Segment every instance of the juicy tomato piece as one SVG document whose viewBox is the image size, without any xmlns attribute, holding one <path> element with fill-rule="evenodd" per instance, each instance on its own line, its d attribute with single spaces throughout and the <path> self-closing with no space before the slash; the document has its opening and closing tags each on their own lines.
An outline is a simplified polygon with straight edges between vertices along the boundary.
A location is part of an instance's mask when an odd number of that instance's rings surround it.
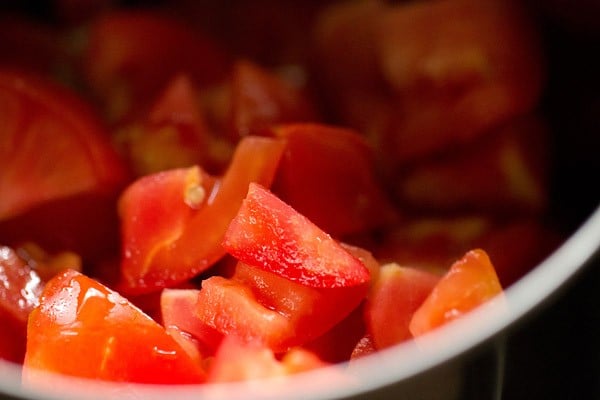
<svg viewBox="0 0 600 400">
<path fill-rule="evenodd" d="M 242 263 L 238 263 L 234 274 L 227 287 L 231 290 L 237 290 L 238 300 L 232 296 L 219 298 L 212 296 L 207 292 L 200 294 L 205 300 L 198 304 L 203 320 L 225 334 L 234 334 L 248 342 L 257 340 L 278 352 L 297 345 L 302 345 L 322 335 L 350 314 L 363 301 L 368 289 L 368 284 L 341 288 L 314 288 L 291 281 L 274 273 Z M 261 317 L 271 315 L 272 322 L 266 323 L 260 322 L 269 318 L 252 320 L 250 312 L 241 312 L 243 304 L 251 304 Z M 234 301 L 239 302 L 240 306 L 232 307 Z M 245 329 L 238 328 L 239 324 L 244 324 Z"/>
<path fill-rule="evenodd" d="M 280 361 L 270 349 L 256 344 L 252 345 L 242 342 L 233 336 L 226 338 L 220 347 L 211 366 L 207 382 L 221 382 L 244 381 L 284 376 L 326 366 L 327 364 L 311 353 L 302 349 L 293 349 L 286 353 Z"/>
<path fill-rule="evenodd" d="M 316 113 L 313 107 L 302 91 L 276 75 L 247 60 L 237 62 L 234 66 L 230 84 L 230 129 L 234 139 L 251 134 L 262 134 L 271 124 L 287 122 L 313 121 L 317 119 Z"/>
<path fill-rule="evenodd" d="M 413 208 L 441 211 L 455 211 L 478 210 L 488 212 L 532 213 L 539 214 L 543 212 L 548 202 L 546 186 L 547 167 L 545 157 L 548 151 L 545 126 L 539 118 L 529 117 L 515 120 L 487 135 L 484 139 L 434 160 L 425 161 L 410 168 L 398 182 L 397 189 L 398 198 Z"/>
<path fill-rule="evenodd" d="M 416 337 L 426 333 L 455 319 L 458 318 L 502 293 L 502 289 L 494 268 L 487 254 L 483 250 L 477 249 L 468 252 L 451 266 L 450 270 L 442 277 L 422 304 L 414 313 L 409 325 L 410 332 Z"/>
<path fill-rule="evenodd" d="M 205 165 L 206 152 L 209 147 L 209 133 L 198 103 L 196 99 L 196 91 L 190 79 L 184 75 L 179 75 L 171 80 L 163 93 L 159 95 L 147 117 L 135 122 L 126 125 L 119 129 L 116 138 L 128 158 L 134 172 L 139 176 L 145 175 L 169 169 L 189 167 L 193 165 Z"/>
<path fill-rule="evenodd" d="M 231 255 L 244 262 L 271 272 L 295 282 L 308 286 L 320 288 L 336 288 L 356 286 L 369 282 L 370 277 L 369 272 L 362 262 L 348 252 L 335 240 L 306 218 L 266 189 L 257 184 L 251 184 L 248 189 L 248 193 L 235 217 L 231 222 L 223 241 L 223 246 Z"/>
<path fill-rule="evenodd" d="M 202 181 L 196 168 L 165 172 L 141 178 L 133 184 L 123 193 L 119 203 L 122 225 L 123 258 L 121 268 L 123 279 L 122 290 L 129 292 L 151 292 L 183 282 L 205 270 L 225 255 L 225 249 L 221 246 L 226 230 L 238 211 L 250 183 L 257 182 L 269 186 L 272 180 L 285 144 L 277 139 L 254 137 L 245 137 L 239 144 L 230 165 L 224 176 L 217 181 L 211 190 L 202 190 Z"/>
<path fill-rule="evenodd" d="M 206 356 L 213 355 L 223 339 L 223 335 L 210 326 L 205 324 L 196 316 L 196 309 L 198 305 L 200 289 L 164 289 L 161 293 L 160 303 L 162 323 L 165 329 L 174 328 L 191 335 L 198 341 L 198 346 L 201 353 Z"/>
<path fill-rule="evenodd" d="M 40 383 L 36 371 L 40 370 L 75 376 L 113 381 L 120 381 L 144 383 L 201 383 L 205 377 L 204 372 L 163 328 L 117 293 L 80 273 L 68 269 L 48 282 L 40 299 L 40 305 L 32 311 L 28 325 L 27 350 L 23 369 L 24 381 L 31 386 Z"/>
<path fill-rule="evenodd" d="M 385 348 L 412 338 L 412 334 L 409 330 L 409 326 L 412 316 L 429 295 L 441 277 L 437 275 L 426 271 L 408 267 L 403 267 L 394 263 L 390 263 L 381 267 L 379 276 L 370 289 L 365 306 L 365 318 L 369 333 L 377 350 Z"/>
<path fill-rule="evenodd" d="M 259 302 L 249 286 L 237 280 L 227 279 L 220 276 L 213 276 L 203 281 L 196 307 L 196 315 L 202 323 L 216 330 L 226 337 L 234 336 L 246 343 L 258 344 L 279 351 L 284 351 L 288 349 L 290 340 L 294 338 L 295 332 L 288 318 L 277 311 L 266 307 Z"/>
<path fill-rule="evenodd" d="M 0 191 L 3 195 L 0 201 L 0 221 L 16 216 L 42 203 L 84 193 L 114 193 L 122 187 L 127 178 L 126 170 L 110 144 L 105 130 L 90 108 L 72 93 L 48 81 L 33 76 L 7 70 L 0 70 L 0 107 L 3 111 L 0 115 Z"/>
<path fill-rule="evenodd" d="M 15 362 L 22 362 L 25 352 L 26 325 L 29 314 L 38 303 L 43 287 L 43 282 L 35 270 L 11 248 L 6 246 L 0 246 L 0 322 L 2 326 L 0 337 L 0 357 Z"/>
<path fill-rule="evenodd" d="M 90 27 L 88 41 L 84 56 L 84 73 L 90 86 L 109 108 L 108 112 L 110 119 L 117 120 L 137 110 L 131 108 L 143 109 L 147 101 L 152 99 L 175 74 L 188 73 L 196 84 L 204 86 L 218 82 L 225 76 L 229 62 L 224 54 L 212 40 L 178 20 L 151 11 L 131 10 L 121 10 L 103 14 L 94 20 Z"/>
<path fill-rule="evenodd" d="M 287 139 L 287 146 L 272 189 L 279 197 L 322 229 L 335 237 L 367 231 L 391 224 L 397 220 L 397 214 L 383 190 L 376 175 L 373 155 L 366 141 L 357 132 L 347 129 L 317 124 L 290 124 L 279 126 L 273 129 L 274 136 Z"/>
</svg>

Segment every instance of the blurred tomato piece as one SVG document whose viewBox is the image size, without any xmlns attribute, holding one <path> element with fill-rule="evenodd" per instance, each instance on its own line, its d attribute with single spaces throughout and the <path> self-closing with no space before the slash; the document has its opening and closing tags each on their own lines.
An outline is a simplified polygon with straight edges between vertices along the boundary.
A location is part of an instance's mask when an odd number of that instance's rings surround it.
<svg viewBox="0 0 600 400">
<path fill-rule="evenodd" d="M 100 15 L 90 24 L 88 41 L 84 54 L 84 73 L 88 84 L 103 103 L 110 120 L 116 121 L 143 110 L 172 77 L 179 73 L 189 74 L 194 83 L 201 86 L 217 83 L 226 76 L 229 63 L 225 54 L 212 39 L 179 20 L 164 13 L 142 10 L 119 10 Z"/>
<path fill-rule="evenodd" d="M 326 366 L 327 364 L 311 353 L 302 349 L 294 349 L 287 352 L 279 361 L 271 349 L 255 344 L 248 344 L 240 341 L 233 336 L 226 338 L 220 347 L 211 366 L 207 382 L 224 382 L 245 381 L 270 378 L 292 374 Z"/>
<path fill-rule="evenodd" d="M 88 105 L 65 89 L 44 79 L 8 70 L 0 70 L 0 104 L 3 111 L 0 115 L 0 191 L 3 195 L 0 201 L 0 221 L 19 215 L 32 208 L 45 202 L 83 193 L 113 194 L 124 185 L 127 175 L 122 163 L 111 146 L 102 124 Z"/>
<path fill-rule="evenodd" d="M 397 213 L 379 181 L 375 167 L 374 154 L 362 136 L 353 130 L 321 124 L 283 124 L 273 128 L 273 134 L 286 140 L 287 146 L 272 190 L 285 201 L 325 231 L 336 237 L 363 232 L 394 224 L 397 220 Z"/>
<path fill-rule="evenodd" d="M 500 214 L 543 214 L 548 203 L 547 192 L 547 178 L 549 174 L 547 162 L 548 147 L 546 127 L 540 119 L 535 116 L 511 121 L 480 140 L 453 152 L 449 152 L 438 158 L 421 162 L 409 168 L 398 180 L 396 192 L 400 201 L 414 209 L 438 211 L 455 211 L 470 212 L 477 211 Z"/>
<path fill-rule="evenodd" d="M 266 129 L 273 124 L 287 122 L 317 121 L 317 113 L 301 88 L 295 86 L 271 72 L 250 61 L 242 60 L 234 65 L 231 79 L 230 100 L 230 129 L 234 138 L 238 138 L 251 134 L 264 134 Z"/>
<path fill-rule="evenodd" d="M 453 145 L 468 142 L 509 119 L 532 111 L 538 103 L 545 76 L 540 44 L 535 25 L 519 2 L 490 0 L 445 0 L 394 4 L 370 2 L 337 5 L 322 14 L 317 27 L 317 45 L 320 65 L 325 70 L 325 89 L 339 94 L 338 113 L 343 117 L 366 123 L 355 128 L 371 135 L 390 163 L 396 165 L 442 151 Z M 375 113 L 375 118 L 349 116 L 351 112 L 370 113 L 374 108 L 346 107 L 344 98 L 366 92 L 369 97 L 382 98 L 381 103 L 388 103 L 385 114 Z"/>
<path fill-rule="evenodd" d="M 170 169 L 190 167 L 194 165 L 200 165 L 207 170 L 214 170 L 214 164 L 223 164 L 222 158 L 230 156 L 211 157 L 212 143 L 213 139 L 204 119 L 196 88 L 187 75 L 178 75 L 169 81 L 166 88 L 157 98 L 147 115 L 118 128 L 115 139 L 127 157 L 136 175 L 140 176 Z M 213 158 L 220 158 L 218 163 L 213 162 Z"/>
</svg>

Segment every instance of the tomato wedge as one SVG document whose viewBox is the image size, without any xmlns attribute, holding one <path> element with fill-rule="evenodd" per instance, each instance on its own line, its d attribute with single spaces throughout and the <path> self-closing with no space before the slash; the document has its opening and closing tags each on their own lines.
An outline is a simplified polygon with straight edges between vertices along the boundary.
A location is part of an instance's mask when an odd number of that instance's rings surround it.
<svg viewBox="0 0 600 400">
<path fill-rule="evenodd" d="M 377 349 L 385 348 L 412 338 L 409 328 L 409 324 L 414 313 L 421 305 L 429 295 L 440 278 L 439 276 L 426 271 L 408 267 L 403 267 L 397 264 L 391 263 L 381 267 L 378 278 L 371 287 L 365 306 L 365 318 L 370 335 Z"/>
<path fill-rule="evenodd" d="M 418 336 L 430 331 L 465 314 L 503 292 L 494 268 L 487 254 L 482 249 L 476 249 L 468 252 L 459 260 L 453 264 L 447 274 L 443 276 L 423 303 L 415 312 L 410 322 L 409 329 L 414 336 Z"/>
<path fill-rule="evenodd" d="M 172 176 L 174 172 L 165 172 L 142 178 L 130 186 L 122 195 L 119 206 L 122 220 L 123 259 L 121 264 L 122 290 L 129 292 L 150 292 L 173 286 L 195 276 L 208 268 L 226 254 L 221 244 L 228 226 L 237 212 L 251 182 L 257 182 L 269 186 L 272 180 L 285 144 L 276 139 L 249 136 L 240 141 L 227 172 L 215 184 L 211 191 L 204 193 L 201 204 L 190 207 L 190 187 L 186 178 L 176 179 L 169 190 L 163 184 L 160 191 L 156 185 L 162 176 Z M 192 186 L 192 200 L 198 192 Z"/>
<path fill-rule="evenodd" d="M 38 77 L 8 70 L 0 69 L 0 127 L 0 208 L 0 221 L 16 216 L 42 203 L 83 193 L 114 193 L 123 186 L 127 178 L 126 170 L 110 144 L 103 126 L 89 107 L 72 93 L 64 88 Z"/>
<path fill-rule="evenodd" d="M 86 276 L 68 269 L 48 282 L 42 294 L 39 307 L 33 310 L 29 319 L 27 349 L 23 369 L 24 383 L 31 385 L 39 384 L 37 370 L 60 373 L 67 375 L 113 381 L 122 381 L 144 383 L 199 383 L 205 380 L 204 372 L 163 328 L 118 294 Z"/>
<path fill-rule="evenodd" d="M 340 244 L 306 218 L 266 189 L 257 184 L 251 184 L 248 189 L 248 193 L 238 213 L 228 228 L 223 245 L 228 252 L 243 262 L 256 266 L 303 285 L 320 288 L 333 288 L 357 286 L 369 281 L 370 275 L 363 263 L 342 248 Z"/>
</svg>

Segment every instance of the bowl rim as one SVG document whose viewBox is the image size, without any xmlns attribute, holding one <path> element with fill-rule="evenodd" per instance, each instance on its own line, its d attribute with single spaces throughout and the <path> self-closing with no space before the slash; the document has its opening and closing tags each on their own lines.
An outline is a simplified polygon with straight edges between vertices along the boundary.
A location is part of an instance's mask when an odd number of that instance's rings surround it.
<svg viewBox="0 0 600 400">
<path fill-rule="evenodd" d="M 129 398 L 162 399 L 168 396 L 171 400 L 193 398 L 213 399 L 286 398 L 290 399 L 325 398 L 337 398 L 355 396 L 413 378 L 462 355 L 499 336 L 559 296 L 561 290 L 581 272 L 600 251 L 600 204 L 585 221 L 552 253 L 522 278 L 505 290 L 504 294 L 488 304 L 449 324 L 418 339 L 403 343 L 348 363 L 336 365 L 283 378 L 225 384 L 179 385 L 148 385 L 102 382 L 42 373 L 50 382 L 48 386 L 37 388 L 23 388 L 20 383 L 20 366 L 0 360 L 0 394 L 25 398 L 48 399 L 120 399 Z"/>
</svg>

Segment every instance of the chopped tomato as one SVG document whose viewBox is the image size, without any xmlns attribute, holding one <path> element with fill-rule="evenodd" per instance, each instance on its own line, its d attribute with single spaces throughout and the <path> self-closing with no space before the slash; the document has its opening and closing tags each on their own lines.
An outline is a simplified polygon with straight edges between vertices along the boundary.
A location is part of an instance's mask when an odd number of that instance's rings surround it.
<svg viewBox="0 0 600 400">
<path fill-rule="evenodd" d="M 234 336 L 247 343 L 259 344 L 278 351 L 284 351 L 288 349 L 289 343 L 296 335 L 292 325 L 287 317 L 275 310 L 266 307 L 259 302 L 249 286 L 236 280 L 228 279 L 218 276 L 213 276 L 202 281 L 202 287 L 196 307 L 196 314 L 202 324 L 206 325 L 226 336 Z"/>
<path fill-rule="evenodd" d="M 274 136 L 287 139 L 287 146 L 272 190 L 283 200 L 318 226 L 330 234 L 338 237 L 344 235 L 367 231 L 392 224 L 397 220 L 397 213 L 384 192 L 376 173 L 373 154 L 367 143 L 361 135 L 353 130 L 318 124 L 289 124 L 276 126 L 273 130 Z"/>
<path fill-rule="evenodd" d="M 274 353 L 268 348 L 256 344 L 252 345 L 241 342 L 233 336 L 226 338 L 220 347 L 211 366 L 207 382 L 221 382 L 244 381 L 282 376 L 326 366 L 327 364 L 311 353 L 302 349 L 294 349 L 285 354 L 281 360 L 276 359 Z"/>
<path fill-rule="evenodd" d="M 173 328 L 191 335 L 198 341 L 199 351 L 206 356 L 213 355 L 223 338 L 223 334 L 217 331 L 210 326 L 205 324 L 196 316 L 196 309 L 198 305 L 200 291 L 197 289 L 165 289 L 161 292 L 160 303 L 162 323 L 167 329 Z"/>
<path fill-rule="evenodd" d="M 370 278 L 367 268 L 357 259 L 341 247 L 339 243 L 307 219 L 267 190 L 256 184 L 251 184 L 240 209 L 228 228 L 223 245 L 229 253 L 240 260 L 304 285 L 320 288 L 335 288 L 355 286 L 368 282 Z"/>
<path fill-rule="evenodd" d="M 410 322 L 409 329 L 414 336 L 419 336 L 455 319 L 458 318 L 502 293 L 502 288 L 490 259 L 483 250 L 478 249 L 467 252 L 464 257 L 454 263 L 446 274 L 442 277 L 422 304 L 415 312 Z"/>
<path fill-rule="evenodd" d="M 209 144 L 209 133 L 196 98 L 196 91 L 190 79 L 184 75 L 179 75 L 169 82 L 164 92 L 159 95 L 148 115 L 140 121 L 133 122 L 119 128 L 116 139 L 126 153 L 135 173 L 139 176 L 170 169 L 188 167 L 198 164 L 203 166 Z"/>
<path fill-rule="evenodd" d="M 439 276 L 426 271 L 408 267 L 403 267 L 397 264 L 391 263 L 381 267 L 378 278 L 373 284 L 369 292 L 365 306 L 365 318 L 369 333 L 377 350 L 385 348 L 412 338 L 409 328 L 409 324 L 413 315 L 429 295 L 439 280 Z"/>
<path fill-rule="evenodd" d="M 84 275 L 69 269 L 48 282 L 40 299 L 40 305 L 32 311 L 29 319 L 27 349 L 23 369 L 24 383 L 31 385 L 38 383 L 36 371 L 41 370 L 82 377 L 114 381 L 124 381 L 144 383 L 201 383 L 204 379 L 204 372 L 163 328 L 118 294 Z"/>
<path fill-rule="evenodd" d="M 137 181 L 123 193 L 119 205 L 122 221 L 123 258 L 121 268 L 123 279 L 123 290 L 130 292 L 149 292 L 173 286 L 195 276 L 208 268 L 226 254 L 221 243 L 231 220 L 236 214 L 251 182 L 259 182 L 268 186 L 271 182 L 283 150 L 283 143 L 273 138 L 245 137 L 239 144 L 230 165 L 224 176 L 217 181 L 211 190 L 201 187 L 202 181 L 196 168 L 179 172 L 169 171 L 145 177 Z"/>
<path fill-rule="evenodd" d="M 287 122 L 313 121 L 317 119 L 316 113 L 311 104 L 302 91 L 276 75 L 247 60 L 238 62 L 234 65 L 230 85 L 230 129 L 234 139 L 251 134 L 264 134 L 266 129 L 272 124 Z"/>
<path fill-rule="evenodd" d="M 114 193 L 123 186 L 127 176 L 122 163 L 111 146 L 102 124 L 88 105 L 67 90 L 46 80 L 30 75 L 2 69 L 0 73 L 0 104 L 3 111 L 0 115 L 0 191 L 3 195 L 0 201 L 0 221 L 17 216 L 42 203 L 84 193 Z"/>
<path fill-rule="evenodd" d="M 357 308 L 364 298 L 368 289 L 367 284 L 349 287 L 333 288 L 315 288 L 291 281 L 275 273 L 263 270 L 244 263 L 238 263 L 232 280 L 242 283 L 248 287 L 256 301 L 269 310 L 273 310 L 286 317 L 291 330 L 283 334 L 277 333 L 278 342 L 273 342 L 272 346 L 276 351 L 292 346 L 304 344 L 324 334 L 349 315 Z M 228 315 L 233 320 L 246 318 L 236 315 Z M 213 309 L 213 315 L 219 314 Z M 228 313 L 223 314 L 224 319 Z"/>
<path fill-rule="evenodd" d="M 196 84 L 204 86 L 218 82 L 226 75 L 228 63 L 227 58 L 212 39 L 177 20 L 160 13 L 140 10 L 120 10 L 103 14 L 93 21 L 89 29 L 89 37 L 84 56 L 84 72 L 87 82 L 108 108 L 107 113 L 113 121 L 135 113 L 144 108 L 174 75 L 181 73 L 189 74 Z"/>
</svg>

